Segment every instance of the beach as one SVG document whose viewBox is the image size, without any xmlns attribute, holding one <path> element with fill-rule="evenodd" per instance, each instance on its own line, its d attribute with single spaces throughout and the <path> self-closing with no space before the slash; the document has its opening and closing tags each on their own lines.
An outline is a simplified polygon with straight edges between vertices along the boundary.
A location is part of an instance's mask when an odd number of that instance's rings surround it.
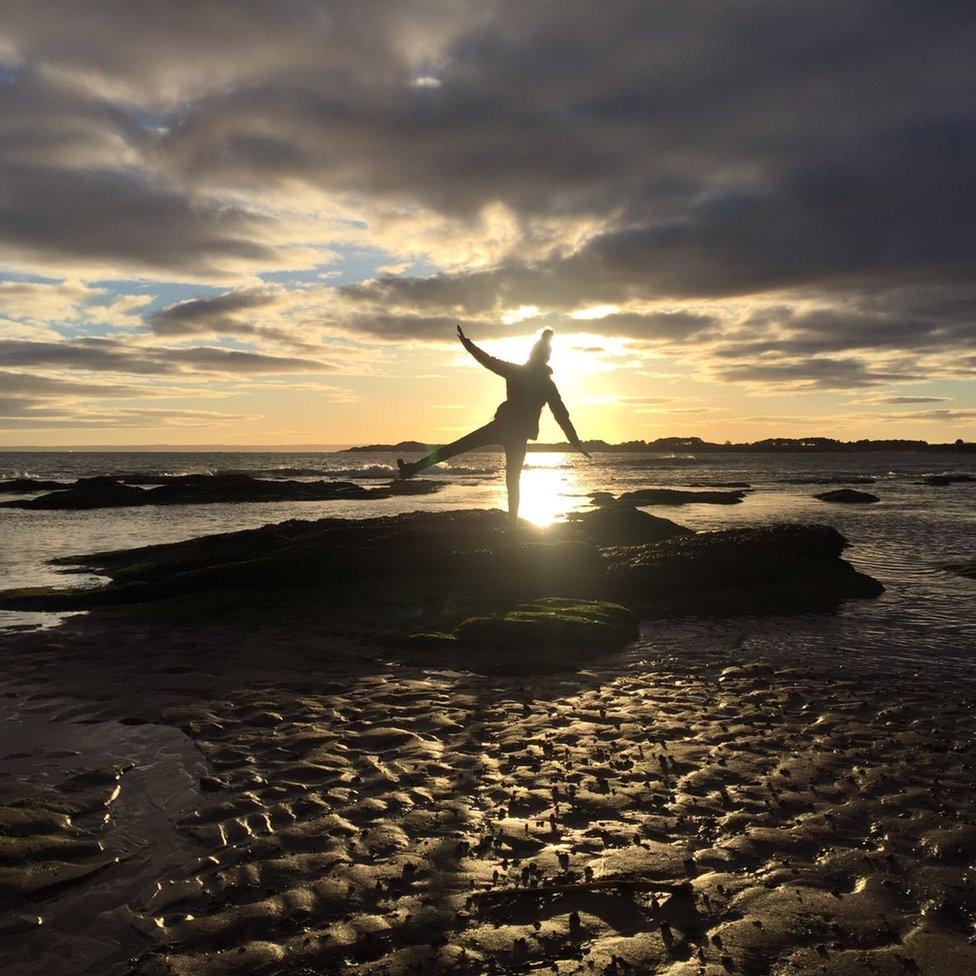
<svg viewBox="0 0 976 976">
<path fill-rule="evenodd" d="M 96 756 L 113 759 L 110 775 L 84 788 L 90 812 L 36 828 L 49 837 L 100 841 L 105 851 L 59 854 L 88 877 L 10 909 L 0 944 L 9 972 L 131 972 L 152 974 L 489 972 L 888 973 L 964 974 L 974 968 L 972 863 L 976 852 L 973 689 L 946 689 L 907 671 L 840 672 L 825 662 L 763 663 L 713 632 L 679 647 L 660 646 L 651 626 L 637 645 L 578 673 L 507 679 L 376 664 L 341 642 L 284 634 L 276 646 L 228 627 L 203 646 L 194 627 L 100 631 L 80 623 L 58 637 L 5 639 L 6 727 L 39 723 L 77 735 L 20 742 L 32 761 L 35 801 L 76 803 L 79 791 L 58 774 Z M 589 885 L 614 878 L 639 880 L 636 887 Z M 159 777 L 157 795 L 146 795 L 145 778 Z M 9 776 L 4 779 L 4 803 L 14 799 Z"/>
<path fill-rule="evenodd" d="M 854 567 L 879 576 L 885 590 L 865 589 L 831 550 L 804 569 L 799 589 L 747 567 L 751 545 L 769 562 L 767 537 L 732 514 L 751 503 L 632 508 L 572 501 L 584 518 L 527 529 L 521 548 L 501 540 L 502 513 L 435 511 L 411 515 L 419 500 L 388 498 L 385 517 L 300 521 L 104 557 L 82 557 L 56 588 L 31 595 L 53 619 L 37 630 L 16 623 L 0 635 L 3 718 L 0 727 L 0 838 L 3 850 L 0 955 L 8 972 L 130 974 L 527 973 L 964 974 L 976 970 L 974 710 L 976 695 L 966 617 L 938 629 L 972 581 L 926 569 L 950 597 L 913 610 L 919 592 L 867 528 L 897 492 L 881 482 L 882 503 L 822 519 L 843 522 Z M 446 631 L 469 612 L 493 612 L 523 581 L 540 566 L 567 596 L 617 597 L 626 590 L 592 592 L 592 553 L 645 588 L 665 549 L 664 577 L 687 570 L 709 613 L 657 591 L 639 605 L 640 635 L 610 650 L 584 654 L 570 641 L 538 671 L 460 642 L 426 647 L 390 638 L 421 628 Z M 663 534 L 641 564 L 610 532 Z M 715 474 L 650 479 L 645 471 L 612 487 L 722 479 Z M 731 557 L 752 582 L 733 585 L 707 567 Z M 774 542 L 801 567 L 806 534 Z M 346 537 L 352 540 L 344 579 L 329 575 Z M 459 566 L 475 574 L 468 587 L 444 585 Z M 963 484 L 940 504 L 966 508 Z M 468 540 L 449 560 L 450 539 Z M 964 540 L 938 554 L 960 556 Z M 729 592 L 744 605 L 729 616 Z"/>
</svg>

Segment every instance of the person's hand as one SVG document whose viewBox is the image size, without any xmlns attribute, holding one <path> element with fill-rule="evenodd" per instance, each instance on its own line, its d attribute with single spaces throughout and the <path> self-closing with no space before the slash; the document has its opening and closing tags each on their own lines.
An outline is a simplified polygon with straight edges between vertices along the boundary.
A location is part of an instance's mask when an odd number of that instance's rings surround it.
<svg viewBox="0 0 976 976">
<path fill-rule="evenodd" d="M 466 336 L 460 324 L 457 324 L 457 337 L 462 343 L 466 341 Z"/>
</svg>

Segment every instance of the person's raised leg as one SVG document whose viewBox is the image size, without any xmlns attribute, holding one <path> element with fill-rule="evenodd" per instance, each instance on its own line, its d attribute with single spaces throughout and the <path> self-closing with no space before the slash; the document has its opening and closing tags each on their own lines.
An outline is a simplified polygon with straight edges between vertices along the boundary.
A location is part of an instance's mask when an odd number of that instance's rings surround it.
<svg viewBox="0 0 976 976">
<path fill-rule="evenodd" d="M 520 479 L 525 458 L 527 441 L 521 440 L 505 445 L 506 457 L 506 482 L 508 498 L 508 512 L 510 529 L 513 539 L 518 537 L 518 516 L 520 504 Z"/>
<path fill-rule="evenodd" d="M 499 437 L 494 420 L 488 424 L 468 434 L 449 444 L 436 449 L 418 461 L 412 462 L 406 462 L 401 458 L 396 459 L 401 478 L 408 478 L 429 467 L 458 455 L 477 448 L 499 443 Z"/>
</svg>

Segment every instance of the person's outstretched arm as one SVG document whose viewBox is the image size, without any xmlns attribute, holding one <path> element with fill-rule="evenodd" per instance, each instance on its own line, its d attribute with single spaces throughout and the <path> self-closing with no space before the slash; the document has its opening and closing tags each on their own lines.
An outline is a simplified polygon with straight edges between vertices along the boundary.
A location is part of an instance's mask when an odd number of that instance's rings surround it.
<svg viewBox="0 0 976 976">
<path fill-rule="evenodd" d="M 506 378 L 517 368 L 514 364 L 504 361 L 490 355 L 473 343 L 464 333 L 459 323 L 457 329 L 457 336 L 464 347 L 478 363 L 496 374 Z"/>
<path fill-rule="evenodd" d="M 590 457 L 589 453 L 583 446 L 571 420 L 567 409 L 556 386 L 552 383 L 550 395 L 547 402 L 556 420 L 572 446 L 586 457 Z"/>
</svg>

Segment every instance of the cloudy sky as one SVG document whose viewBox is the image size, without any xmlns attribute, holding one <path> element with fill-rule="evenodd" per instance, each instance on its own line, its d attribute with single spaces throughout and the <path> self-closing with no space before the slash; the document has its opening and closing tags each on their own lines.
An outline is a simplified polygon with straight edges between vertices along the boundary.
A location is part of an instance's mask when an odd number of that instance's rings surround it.
<svg viewBox="0 0 976 976">
<path fill-rule="evenodd" d="M 806 434 L 976 440 L 976 9 L 971 1 L 573 2 L 398 2 L 5 0 L 0 11 L 0 444 L 334 444 L 416 437 L 439 442 L 486 421 L 502 394 L 497 380 L 466 360 L 452 336 L 457 321 L 494 353 L 520 359 L 542 326 L 556 329 L 555 375 L 583 437 L 624 438 L 695 434 L 718 440 Z"/>
</svg>

